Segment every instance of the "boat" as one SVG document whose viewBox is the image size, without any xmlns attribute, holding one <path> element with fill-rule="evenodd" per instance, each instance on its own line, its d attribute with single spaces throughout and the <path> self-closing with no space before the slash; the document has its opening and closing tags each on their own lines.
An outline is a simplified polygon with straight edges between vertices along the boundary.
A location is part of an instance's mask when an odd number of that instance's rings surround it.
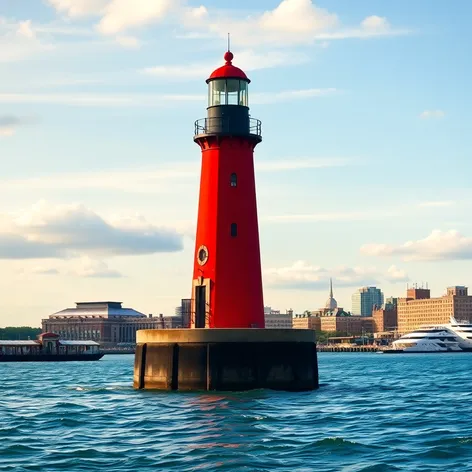
<svg viewBox="0 0 472 472">
<path fill-rule="evenodd" d="M 445 327 L 455 333 L 458 337 L 459 345 L 463 351 L 472 351 L 472 324 L 469 320 L 463 321 L 458 321 L 453 317 L 451 317 L 449 325 L 445 325 Z"/>
<path fill-rule="evenodd" d="M 450 323 L 431 325 L 424 325 L 412 332 L 404 335 L 392 343 L 392 348 L 381 351 L 386 354 L 403 353 L 442 353 L 472 351 L 472 325 L 469 321 L 460 322 L 456 321 L 454 317 L 450 317 Z"/>
<path fill-rule="evenodd" d="M 54 333 L 43 333 L 38 336 L 38 340 L 10 340 L 4 341 L 0 340 L 0 362 L 41 362 L 86 361 L 95 361 L 101 359 L 105 353 L 100 351 L 100 347 L 99 343 L 89 340 L 61 340 L 59 335 Z"/>
</svg>

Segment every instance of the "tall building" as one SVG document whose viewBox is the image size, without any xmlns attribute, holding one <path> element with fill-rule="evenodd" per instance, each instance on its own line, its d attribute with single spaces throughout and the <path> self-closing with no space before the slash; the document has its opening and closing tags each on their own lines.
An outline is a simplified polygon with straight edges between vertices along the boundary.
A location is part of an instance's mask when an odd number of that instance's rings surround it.
<svg viewBox="0 0 472 472">
<path fill-rule="evenodd" d="M 430 298 L 430 290 L 422 288 L 411 288 L 407 290 L 407 298 L 398 298 L 398 330 L 399 334 L 407 333 L 416 329 L 425 324 L 432 324 L 449 323 L 451 316 L 460 321 L 472 322 L 472 296 L 469 296 L 467 287 L 463 286 L 455 286 L 447 288 L 447 292 L 441 297 L 435 298 Z"/>
<path fill-rule="evenodd" d="M 384 302 L 384 296 L 381 290 L 375 287 L 364 287 L 355 292 L 352 296 L 352 313 L 355 315 L 366 316 L 371 317 L 374 306 L 381 307 Z"/>
<path fill-rule="evenodd" d="M 175 316 L 179 318 L 181 320 L 180 324 L 182 328 L 190 328 L 191 312 L 191 299 L 181 299 L 181 305 L 177 306 L 175 309 Z"/>
</svg>

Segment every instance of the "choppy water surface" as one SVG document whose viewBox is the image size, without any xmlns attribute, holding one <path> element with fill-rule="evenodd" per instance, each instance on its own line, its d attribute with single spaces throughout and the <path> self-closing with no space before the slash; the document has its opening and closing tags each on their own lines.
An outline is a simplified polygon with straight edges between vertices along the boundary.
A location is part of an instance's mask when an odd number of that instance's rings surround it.
<svg viewBox="0 0 472 472">
<path fill-rule="evenodd" d="M 319 358 L 322 387 L 316 392 L 300 393 L 258 391 L 243 393 L 171 393 L 134 391 L 131 386 L 133 356 L 106 356 L 98 363 L 36 363 L 0 364 L 0 471 L 66 470 L 79 471 L 199 471 L 346 471 L 472 471 L 472 354 L 432 355 L 320 354 Z"/>
</svg>

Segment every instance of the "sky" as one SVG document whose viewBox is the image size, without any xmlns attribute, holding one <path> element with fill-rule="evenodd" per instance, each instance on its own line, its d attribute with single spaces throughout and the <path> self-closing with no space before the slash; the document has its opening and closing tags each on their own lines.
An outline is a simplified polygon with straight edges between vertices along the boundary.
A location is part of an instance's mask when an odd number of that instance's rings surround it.
<svg viewBox="0 0 472 472">
<path fill-rule="evenodd" d="M 220 1 L 167 0 L 0 0 L 0 326 L 40 325 L 40 320 L 79 301 L 116 300 L 145 313 L 172 315 L 181 298 L 190 297 L 201 155 L 193 139 L 194 121 L 206 115 L 207 78 L 223 61 L 228 31 L 235 64 L 250 76 L 249 99 L 252 116 L 263 121 L 263 140 L 255 152 L 257 189 L 265 304 L 277 309 L 301 312 L 325 306 L 331 276 L 338 305 L 351 310 L 351 295 L 359 286 L 376 285 L 388 296 L 403 296 L 408 284 L 427 285 L 437 297 L 450 285 L 472 285 L 471 152 L 470 114 L 472 106 L 470 46 L 472 2 L 344 0 Z"/>
</svg>

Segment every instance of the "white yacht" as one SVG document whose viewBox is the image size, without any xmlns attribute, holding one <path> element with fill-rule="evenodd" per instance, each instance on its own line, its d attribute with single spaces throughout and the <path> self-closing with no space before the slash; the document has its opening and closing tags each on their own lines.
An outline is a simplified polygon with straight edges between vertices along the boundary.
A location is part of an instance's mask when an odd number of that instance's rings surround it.
<svg viewBox="0 0 472 472">
<path fill-rule="evenodd" d="M 450 318 L 450 323 L 444 326 L 449 330 L 455 334 L 458 337 L 459 345 L 463 351 L 472 351 L 472 324 L 469 320 L 463 321 L 458 321 L 453 317 Z"/>
<path fill-rule="evenodd" d="M 459 322 L 451 317 L 450 323 L 437 325 L 425 325 L 414 331 L 404 335 L 392 343 L 392 348 L 384 351 L 384 353 L 428 353 L 455 352 L 472 351 L 472 324 L 469 322 Z"/>
</svg>

